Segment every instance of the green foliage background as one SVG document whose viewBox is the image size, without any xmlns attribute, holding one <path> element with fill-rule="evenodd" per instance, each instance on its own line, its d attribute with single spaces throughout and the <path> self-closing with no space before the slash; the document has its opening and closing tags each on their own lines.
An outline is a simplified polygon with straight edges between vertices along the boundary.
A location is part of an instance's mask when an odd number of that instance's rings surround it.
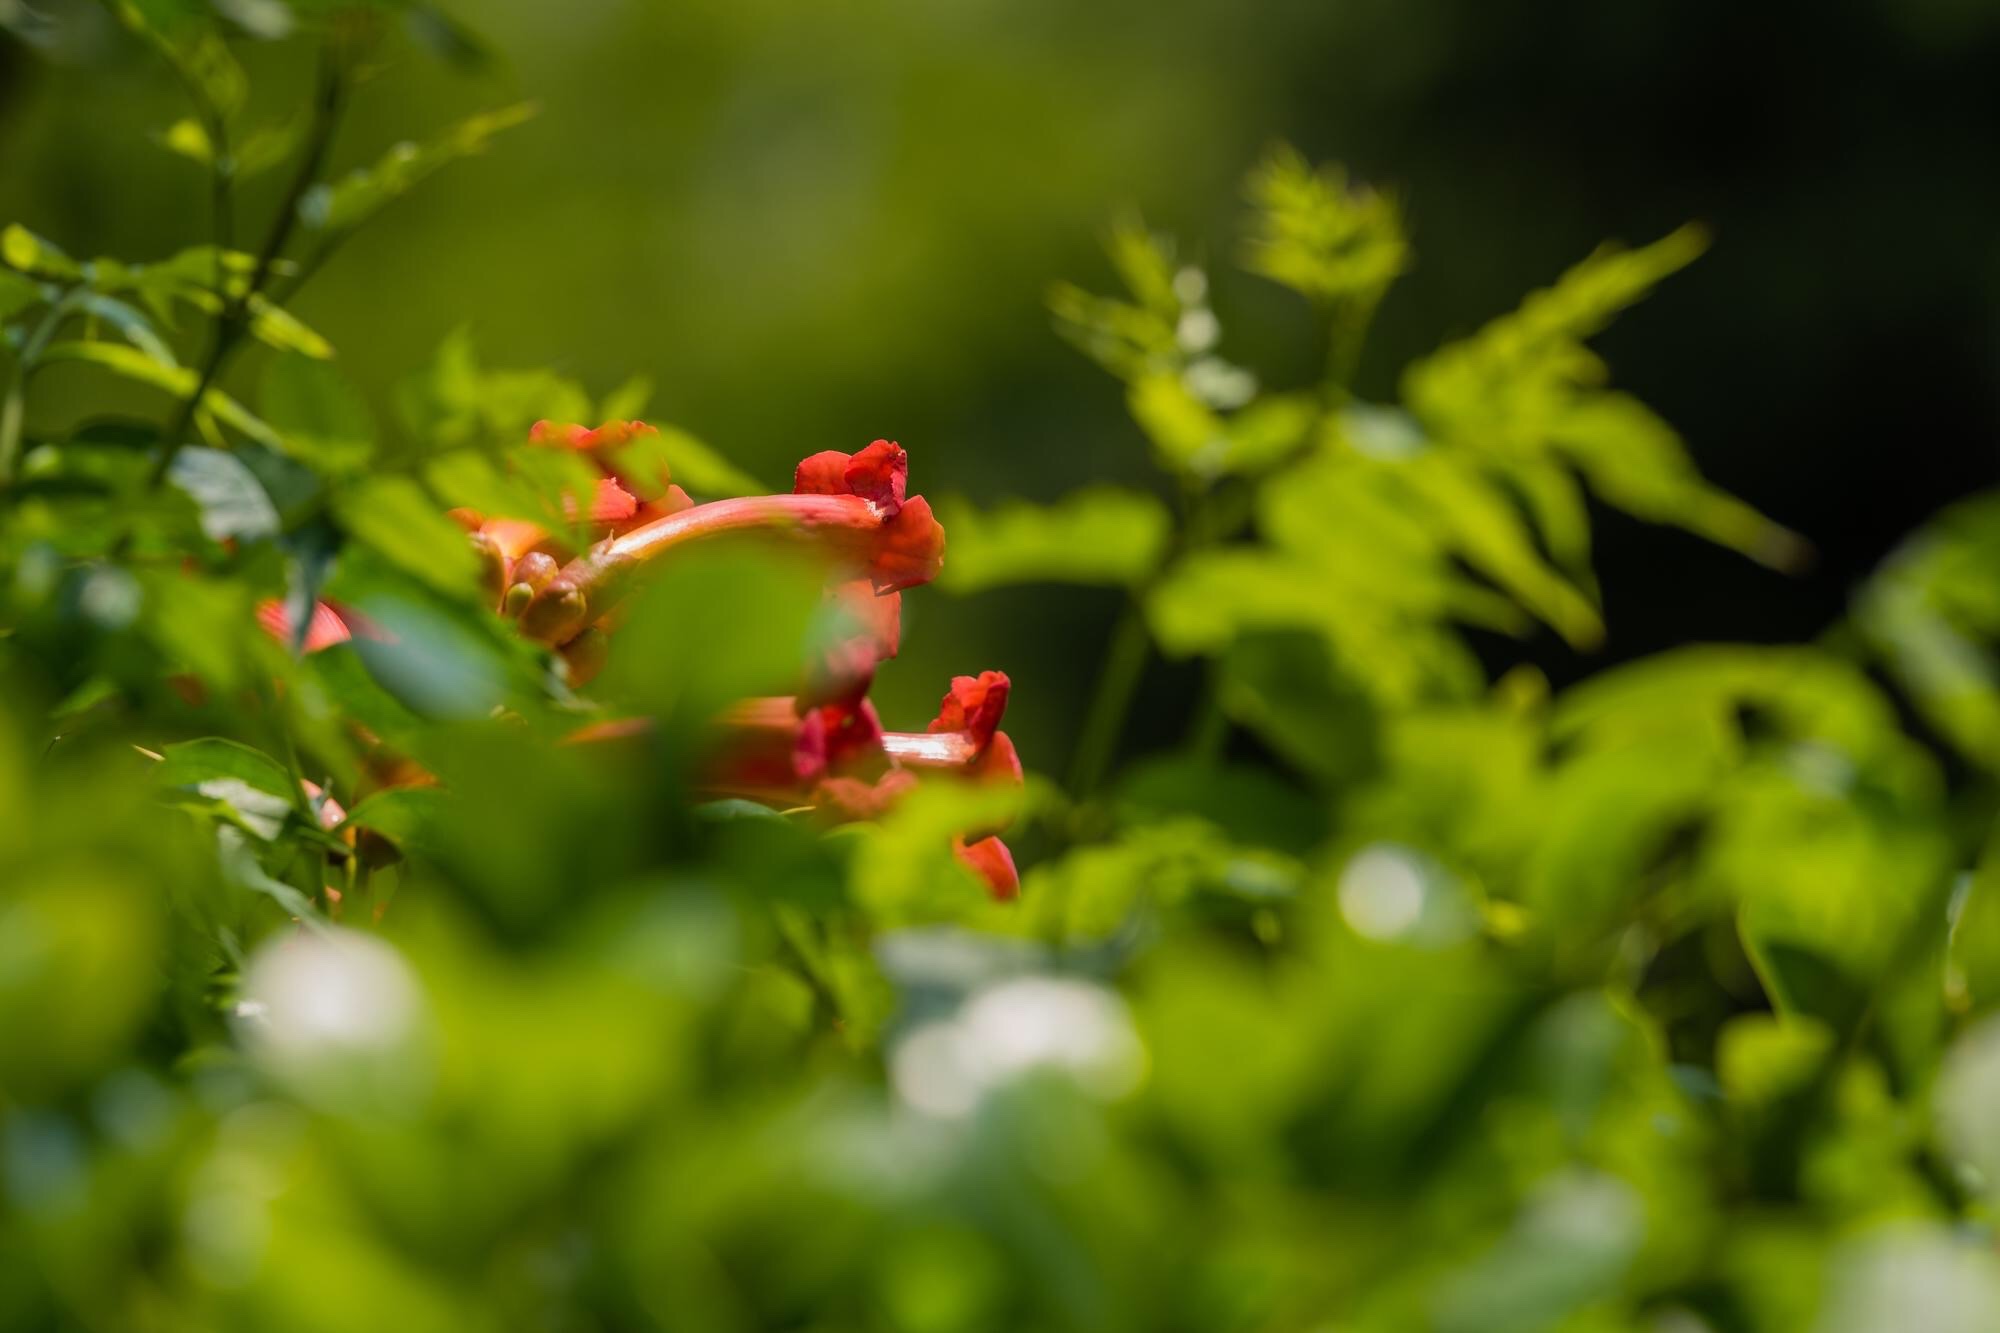
<svg viewBox="0 0 2000 1333">
<path fill-rule="evenodd" d="M 158 215 L 36 200 L 0 239 L 12 451 L 0 527 L 0 1321 L 19 1328 L 506 1328 L 1744 1330 L 1981 1330 L 2000 1320 L 1991 1195 L 2000 1176 L 2000 868 L 1991 839 L 2000 738 L 2000 513 L 1970 499 L 1909 538 L 1814 643 L 1679 648 L 1555 690 L 1516 646 L 1544 634 L 1586 652 L 1606 636 L 1591 534 L 1607 511 L 1673 527 L 1783 571 L 1807 558 L 1804 540 L 1702 479 L 1669 421 L 1615 383 L 1593 340 L 1704 248 L 1699 227 L 1565 258 L 1515 310 L 1407 357 L 1362 348 L 1414 257 L 1403 199 L 1261 142 L 1263 105 L 1207 88 L 1291 30 L 1208 21 L 892 9 L 781 25 L 760 9 L 497 11 L 490 38 L 531 64 L 469 84 L 420 62 L 465 51 L 427 8 L 299 6 L 290 41 L 247 39 L 290 9 L 121 6 L 165 53 L 62 10 L 36 122 L 54 153 L 158 130 L 183 157 L 214 137 L 172 94 L 175 62 L 216 117 L 239 99 L 213 32 L 229 31 L 254 91 L 229 124 L 246 159 L 258 125 L 298 127 L 236 201 L 244 234 L 208 249 L 200 165 L 152 158 Z M 823 835 L 786 816 L 690 797 L 702 729 L 727 702 L 785 680 L 813 629 L 801 571 L 745 551 L 667 567 L 635 607 L 604 678 L 582 693 L 481 606 L 449 502 L 538 516 L 570 477 L 518 449 L 527 421 L 636 412 L 652 377 L 678 479 L 712 497 L 874 432 L 917 366 L 926 418 L 894 431 L 955 483 L 946 578 L 915 594 L 893 707 L 1061 622 L 1009 610 L 1073 583 L 1078 616 L 1111 608 L 1102 667 L 1039 646 L 1014 707 L 1034 778 L 1020 797 L 928 789 L 881 821 Z M 1059 329 L 1118 389 L 1056 387 L 993 415 L 992 341 L 950 350 L 962 308 L 1022 311 L 1044 296 Z M 303 657 L 257 627 L 256 602 L 324 593 L 389 633 Z M 989 902 L 943 847 L 1009 805 L 1029 861 L 1020 903 Z M 1063 440 L 1074 394 L 1123 394 L 1128 450 L 1002 447 L 1038 421 Z M 325 171 L 299 173 L 314 50 L 353 97 Z M 633 137 L 583 132 L 627 104 L 688 130 L 632 181 Z M 354 797 L 368 758 L 356 722 L 443 786 Z M 297 203 L 288 255 L 339 245 L 294 305 L 295 269 L 259 254 L 271 206 Z M 595 714 L 652 718 L 652 741 L 604 750 L 560 743 Z M 876 97 L 938 118 L 908 143 L 854 129 Z M 541 189 L 535 171 L 591 152 L 613 163 L 592 189 Z M 635 30 L 681 38 L 687 82 L 662 85 Z M 1202 245 L 1101 213 L 1126 191 Z M 1145 689 L 1153 655 L 1180 663 L 1191 707 Z M 212 326 L 244 351 L 198 401 Z M 323 832 L 315 786 L 349 801 L 346 822 Z M 1070 247 L 1106 235 L 1110 277 Z M 588 85 L 535 80 L 570 59 Z M 1022 66 L 1005 40 L 1064 55 Z M 108 99 L 88 69 L 134 80 Z M 629 307 L 666 285 L 674 310 Z"/>
</svg>

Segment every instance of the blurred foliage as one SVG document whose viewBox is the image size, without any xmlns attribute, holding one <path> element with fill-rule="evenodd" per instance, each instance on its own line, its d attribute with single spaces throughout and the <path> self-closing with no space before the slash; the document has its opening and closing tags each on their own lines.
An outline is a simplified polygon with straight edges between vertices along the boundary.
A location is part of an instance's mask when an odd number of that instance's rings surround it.
<svg viewBox="0 0 2000 1333">
<path fill-rule="evenodd" d="M 1860 589 L 1851 618 L 1812 646 L 1682 648 L 1554 693 L 1531 667 L 1490 678 L 1467 635 L 1548 628 L 1581 645 L 1602 635 L 1587 498 L 1789 566 L 1801 540 L 1700 479 L 1671 427 L 1609 380 L 1588 339 L 1701 248 L 1696 232 L 1590 256 L 1512 313 L 1410 365 L 1392 403 L 1357 395 L 1355 354 L 1410 252 L 1397 201 L 1279 148 L 1250 176 L 1247 267 L 1306 298 L 1321 346 L 1311 382 L 1287 389 L 1225 355 L 1208 273 L 1134 218 L 1110 233 L 1124 297 L 1054 291 L 1058 329 L 1119 379 L 1162 477 L 1157 491 L 1097 486 L 1055 503 L 946 506 L 948 591 L 1076 580 L 1128 597 L 1066 791 L 1031 782 L 1024 813 L 1045 847 L 1015 903 L 990 902 L 954 867 L 943 836 L 1016 797 L 940 787 L 829 837 L 761 806 L 693 801 L 689 765 L 716 710 L 786 675 L 818 596 L 794 567 L 741 553 L 670 567 L 633 605 L 606 673 L 586 688 L 487 609 L 453 504 L 560 525 L 581 463 L 519 447 L 531 420 L 636 414 L 647 383 L 594 393 L 558 369 L 493 370 L 459 333 L 378 413 L 289 300 L 372 209 L 519 117 L 507 109 L 342 176 L 313 148 L 404 42 L 475 60 L 482 44 L 429 6 L 149 2 L 115 9 L 177 74 L 194 109 L 161 139 L 209 172 L 220 208 L 213 242 L 157 261 L 82 260 L 18 225 L 0 234 L 0 685 L 0 1327 L 136 1329 L 1282 1329 L 1764 1333 L 1987 1329 L 1999 1324 L 2000 862 L 1993 769 L 2000 735 L 2000 517 L 1984 499 L 1943 514 Z M 1154 650 L 1199 660 L 1207 691 L 1181 746 L 1118 764 L 1139 675 Z M 254 155 L 238 47 L 267 41 L 316 52 L 310 105 Z M 61 362 L 142 386 L 157 407 L 63 422 L 27 410 L 44 371 Z M 731 459 L 671 429 L 644 446 L 708 496 L 761 490 Z M 289 180 L 253 249 L 237 242 L 236 175 L 258 166 Z M 305 654 L 306 610 L 325 597 L 382 631 Z M 600 715 L 652 719 L 640 745 L 564 744 Z M 258 623 L 270 600 L 299 628 L 283 642 Z M 255 368 L 253 400 L 219 387 L 235 364 Z M 438 781 L 398 786 L 382 769 L 405 761 Z"/>
</svg>

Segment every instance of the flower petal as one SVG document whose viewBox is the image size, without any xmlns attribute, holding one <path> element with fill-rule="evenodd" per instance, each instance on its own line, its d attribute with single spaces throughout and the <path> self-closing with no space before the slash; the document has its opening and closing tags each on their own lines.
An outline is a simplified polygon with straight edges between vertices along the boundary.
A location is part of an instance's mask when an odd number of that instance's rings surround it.
<svg viewBox="0 0 2000 1333">
<path fill-rule="evenodd" d="M 961 838 L 953 840 L 953 852 L 964 865 L 985 881 L 992 898 L 1003 901 L 1013 900 L 1019 896 L 1019 876 L 1010 850 L 999 837 L 988 836 L 969 843 Z"/>
<path fill-rule="evenodd" d="M 961 731 L 969 733 L 982 751 L 991 740 L 1004 714 L 1011 687 L 1010 678 L 1003 672 L 985 671 L 976 676 L 954 676 L 949 690 L 941 702 L 939 713 L 929 726 L 931 732 Z"/>
</svg>

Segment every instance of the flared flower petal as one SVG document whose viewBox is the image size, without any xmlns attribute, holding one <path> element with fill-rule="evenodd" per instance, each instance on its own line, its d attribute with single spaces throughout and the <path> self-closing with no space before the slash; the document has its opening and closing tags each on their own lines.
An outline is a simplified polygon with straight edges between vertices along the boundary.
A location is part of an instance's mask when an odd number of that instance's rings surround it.
<svg viewBox="0 0 2000 1333">
<path fill-rule="evenodd" d="M 998 900 L 1007 901 L 1018 897 L 1020 884 L 1019 877 L 1010 849 L 996 836 L 988 836 L 968 842 L 963 838 L 953 839 L 953 852 L 964 865 L 986 882 L 990 895 Z"/>
<path fill-rule="evenodd" d="M 1004 714 L 1011 685 L 1010 678 L 1003 672 L 985 671 L 976 676 L 954 676 L 949 690 L 941 702 L 939 713 L 929 726 L 930 732 L 966 732 L 982 750 L 993 736 Z"/>
<path fill-rule="evenodd" d="M 893 517 L 904 503 L 908 472 L 907 452 L 893 441 L 877 440 L 855 455 L 828 450 L 803 459 L 794 474 L 794 494 L 854 495 L 875 505 L 886 517 Z"/>
<path fill-rule="evenodd" d="M 353 637 L 348 623 L 333 607 L 323 602 L 316 602 L 307 625 L 303 647 L 305 652 L 312 653 L 349 641 Z M 284 602 L 278 599 L 269 599 L 259 604 L 256 612 L 260 625 L 279 642 L 290 644 L 295 638 L 295 626 Z"/>
</svg>

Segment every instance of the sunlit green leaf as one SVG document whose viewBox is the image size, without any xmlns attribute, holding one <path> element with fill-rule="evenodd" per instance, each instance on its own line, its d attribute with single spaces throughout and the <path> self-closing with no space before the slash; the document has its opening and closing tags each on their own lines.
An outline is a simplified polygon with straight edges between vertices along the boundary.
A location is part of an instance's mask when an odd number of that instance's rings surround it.
<svg viewBox="0 0 2000 1333">
<path fill-rule="evenodd" d="M 11 224 L 0 230 L 0 262 L 17 271 L 33 276 L 73 282 L 82 276 L 82 269 L 58 247 L 18 224 Z"/>
<path fill-rule="evenodd" d="M 1021 582 L 1099 583 L 1123 586 L 1134 585 L 1152 572 L 1165 549 L 1173 522 L 1165 506 L 1153 496 L 1106 487 L 1081 489 L 1050 507 L 1010 501 L 982 514 L 964 501 L 951 501 L 939 506 L 939 517 L 949 535 L 950 548 L 939 586 L 964 593 Z"/>
</svg>

